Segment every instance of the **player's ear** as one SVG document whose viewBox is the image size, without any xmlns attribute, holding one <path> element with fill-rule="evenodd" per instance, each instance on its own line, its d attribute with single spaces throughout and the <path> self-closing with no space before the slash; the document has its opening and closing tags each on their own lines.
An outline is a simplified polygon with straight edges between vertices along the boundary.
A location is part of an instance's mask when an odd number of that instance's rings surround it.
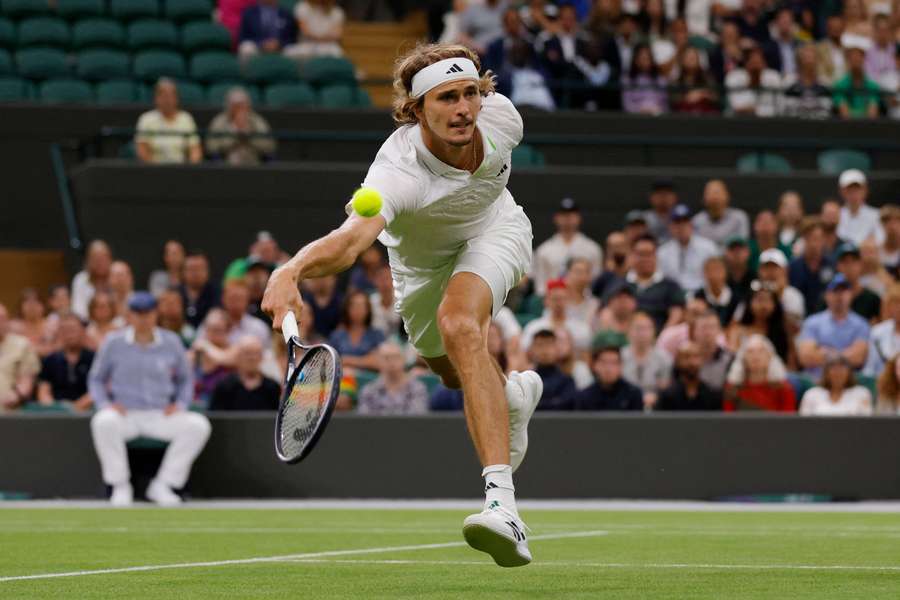
<svg viewBox="0 0 900 600">
<path fill-rule="evenodd" d="M 424 108 L 425 98 L 422 96 L 416 104 L 413 109 L 415 116 L 421 123 L 424 119 Z"/>
</svg>

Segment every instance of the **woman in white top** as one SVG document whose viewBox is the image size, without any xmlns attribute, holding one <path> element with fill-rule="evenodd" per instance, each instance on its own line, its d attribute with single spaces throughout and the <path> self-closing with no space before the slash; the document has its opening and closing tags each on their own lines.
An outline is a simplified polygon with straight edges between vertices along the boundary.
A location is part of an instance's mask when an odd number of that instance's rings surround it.
<svg viewBox="0 0 900 600">
<path fill-rule="evenodd" d="M 345 17 L 344 11 L 336 5 L 335 0 L 303 0 L 297 4 L 294 12 L 300 34 L 299 42 L 285 51 L 293 58 L 303 59 L 320 56 L 342 57 L 343 53 L 340 42 L 342 36 Z"/>
<path fill-rule="evenodd" d="M 878 389 L 878 396 L 876 408 L 876 413 L 880 415 L 900 415 L 900 353 L 893 356 L 884 366 L 884 368 L 878 380 L 877 391 Z"/>
<path fill-rule="evenodd" d="M 873 406 L 871 394 L 865 387 L 857 385 L 851 368 L 848 361 L 843 356 L 837 355 L 828 359 L 823 369 L 822 379 L 819 385 L 808 390 L 803 396 L 799 411 L 802 416 L 869 416 L 873 414 Z"/>
<path fill-rule="evenodd" d="M 88 306 L 97 289 L 106 289 L 108 285 L 109 274 L 112 261 L 112 252 L 108 244 L 102 240 L 94 240 L 88 246 L 83 270 L 79 272 L 74 276 L 71 287 L 71 310 L 78 316 L 85 320 L 89 318 Z"/>
</svg>

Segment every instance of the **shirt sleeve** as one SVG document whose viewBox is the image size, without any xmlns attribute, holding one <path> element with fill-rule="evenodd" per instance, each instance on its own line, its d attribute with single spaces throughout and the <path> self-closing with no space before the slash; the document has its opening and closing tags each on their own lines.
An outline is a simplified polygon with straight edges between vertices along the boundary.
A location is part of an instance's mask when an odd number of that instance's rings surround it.
<svg viewBox="0 0 900 600">
<path fill-rule="evenodd" d="M 381 195 L 382 201 L 381 215 L 385 219 L 386 225 L 390 225 L 401 213 L 415 211 L 420 195 L 420 187 L 418 181 L 412 176 L 394 165 L 385 159 L 378 157 L 370 168 L 362 185 L 375 190 Z M 349 216 L 353 213 L 352 203 L 348 201 L 344 209 Z"/>
<path fill-rule="evenodd" d="M 495 132 L 504 138 L 502 141 L 510 151 L 520 143 L 524 134 L 524 125 L 520 113 L 508 98 L 500 93 L 495 92 L 483 98 L 481 112 L 478 118 L 485 121 L 491 128 Z"/>
<path fill-rule="evenodd" d="M 193 397 L 193 375 L 188 361 L 186 352 L 184 352 L 179 342 L 177 345 L 173 342 L 171 345 L 172 350 L 177 356 L 173 376 L 173 380 L 176 388 L 175 393 L 174 402 L 180 409 L 186 409 L 189 407 Z"/>
<path fill-rule="evenodd" d="M 107 389 L 107 382 L 112 370 L 112 365 L 110 351 L 110 340 L 100 346 L 88 375 L 88 390 L 95 406 L 98 410 L 106 407 L 113 401 L 109 395 Z"/>
</svg>

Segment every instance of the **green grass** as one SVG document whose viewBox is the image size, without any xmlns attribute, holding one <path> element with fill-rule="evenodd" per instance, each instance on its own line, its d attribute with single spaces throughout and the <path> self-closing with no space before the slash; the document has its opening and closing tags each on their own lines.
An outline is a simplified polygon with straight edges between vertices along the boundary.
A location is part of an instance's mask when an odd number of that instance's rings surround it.
<svg viewBox="0 0 900 600">
<path fill-rule="evenodd" d="M 533 564 L 520 569 L 500 569 L 487 556 L 463 546 L 307 557 L 303 559 L 14 581 L 0 581 L 0 598 L 154 598 L 355 598 L 497 598 L 808 599 L 897 598 L 900 592 L 900 515 L 833 513 L 747 513 L 542 511 L 523 512 L 534 536 L 551 536 L 588 531 L 607 532 L 589 537 L 532 540 Z M 180 510 L 0 509 L 0 578 L 20 575 L 240 559 L 375 548 L 460 542 L 463 510 L 274 510 L 189 509 Z M 806 570 L 800 566 L 838 567 Z"/>
</svg>

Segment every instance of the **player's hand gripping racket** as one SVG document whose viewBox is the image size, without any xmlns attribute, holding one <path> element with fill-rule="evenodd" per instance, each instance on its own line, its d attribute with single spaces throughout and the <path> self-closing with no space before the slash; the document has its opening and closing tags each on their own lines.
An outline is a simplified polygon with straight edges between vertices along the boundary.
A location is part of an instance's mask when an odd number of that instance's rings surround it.
<svg viewBox="0 0 900 600">
<path fill-rule="evenodd" d="M 287 367 L 285 389 L 280 402 L 275 424 L 275 448 L 278 458 L 282 461 L 291 464 L 298 462 L 311 452 L 327 425 L 340 391 L 341 369 L 340 359 L 335 349 L 325 344 L 305 346 L 300 339 L 297 322 L 293 312 L 288 312 L 283 319 L 282 330 L 287 347 Z M 305 352 L 295 368 L 295 355 L 298 348 Z"/>
</svg>

